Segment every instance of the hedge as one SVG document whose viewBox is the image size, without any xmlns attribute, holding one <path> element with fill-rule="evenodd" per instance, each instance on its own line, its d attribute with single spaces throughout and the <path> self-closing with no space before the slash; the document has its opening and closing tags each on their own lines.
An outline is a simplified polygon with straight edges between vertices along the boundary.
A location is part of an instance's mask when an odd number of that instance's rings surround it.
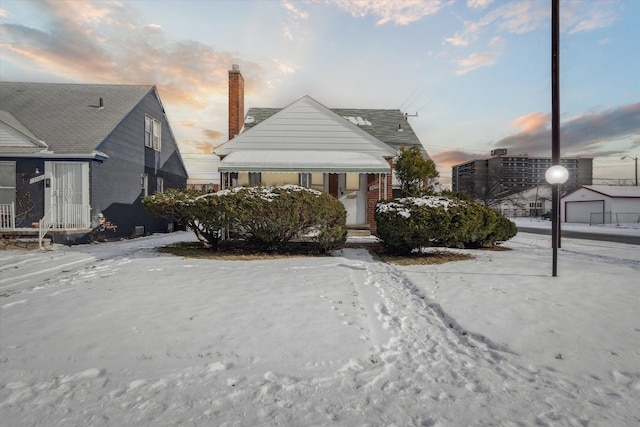
<svg viewBox="0 0 640 427">
<path fill-rule="evenodd" d="M 495 244 L 509 239 L 515 235 L 517 231 L 514 223 L 495 211 L 475 201 L 442 196 L 425 196 L 416 198 L 405 198 L 378 202 L 375 213 L 378 235 L 388 249 L 396 253 L 408 253 L 426 247 L 441 247 L 464 248 L 477 247 L 487 244 Z"/>
</svg>

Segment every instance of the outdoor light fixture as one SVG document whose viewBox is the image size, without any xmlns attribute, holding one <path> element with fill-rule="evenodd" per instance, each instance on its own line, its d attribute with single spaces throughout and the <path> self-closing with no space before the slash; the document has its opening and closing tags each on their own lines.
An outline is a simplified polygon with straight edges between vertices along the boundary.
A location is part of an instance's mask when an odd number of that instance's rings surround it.
<svg viewBox="0 0 640 427">
<path fill-rule="evenodd" d="M 552 185 L 552 214 L 551 218 L 552 222 L 552 275 L 553 277 L 557 276 L 557 250 L 559 246 L 560 236 L 560 204 L 558 190 L 558 186 L 566 182 L 569 176 L 568 170 L 564 167 L 560 165 L 553 165 L 545 173 L 545 178 L 548 183 Z"/>
<path fill-rule="evenodd" d="M 635 186 L 638 186 L 638 157 L 627 156 L 623 156 L 622 158 L 621 156 L 621 160 L 629 159 L 635 161 Z"/>
<path fill-rule="evenodd" d="M 569 174 L 568 170 L 564 167 L 560 165 L 556 165 L 550 167 L 545 173 L 545 177 L 546 181 L 550 184 L 563 184 L 568 180 Z"/>
</svg>

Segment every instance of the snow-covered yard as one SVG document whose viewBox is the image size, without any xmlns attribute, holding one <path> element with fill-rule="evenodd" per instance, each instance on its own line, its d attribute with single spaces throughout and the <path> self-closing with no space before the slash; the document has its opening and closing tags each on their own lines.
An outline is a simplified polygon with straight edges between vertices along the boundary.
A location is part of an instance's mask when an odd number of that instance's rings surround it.
<svg viewBox="0 0 640 427">
<path fill-rule="evenodd" d="M 503 426 L 637 426 L 640 422 L 640 251 L 638 246 L 564 238 L 559 254 L 558 277 L 551 277 L 550 237 L 521 233 L 505 245 L 512 251 L 471 251 L 477 259 L 432 266 L 392 266 L 374 260 L 365 249 L 346 249 L 327 257 L 242 261 L 189 260 L 155 252 L 153 248 L 170 242 L 193 240 L 191 233 L 174 233 L 118 242 L 72 247 L 57 246 L 46 252 L 0 251 L 0 421 L 7 426 L 37 425 L 92 426 L 158 425 L 254 426 L 258 425 Z"/>
</svg>

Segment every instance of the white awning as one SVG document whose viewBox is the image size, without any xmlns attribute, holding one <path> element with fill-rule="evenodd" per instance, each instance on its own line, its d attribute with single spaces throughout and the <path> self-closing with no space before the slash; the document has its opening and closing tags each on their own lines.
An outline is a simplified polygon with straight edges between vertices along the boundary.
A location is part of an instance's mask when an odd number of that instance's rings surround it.
<svg viewBox="0 0 640 427">
<path fill-rule="evenodd" d="M 390 173 L 391 169 L 389 163 L 382 157 L 377 157 L 370 154 L 341 151 L 323 151 L 307 150 L 295 151 L 273 150 L 253 150 L 249 151 L 235 151 L 222 159 L 218 168 L 219 172 L 307 172 L 340 173 L 345 172 L 368 173 Z"/>
</svg>

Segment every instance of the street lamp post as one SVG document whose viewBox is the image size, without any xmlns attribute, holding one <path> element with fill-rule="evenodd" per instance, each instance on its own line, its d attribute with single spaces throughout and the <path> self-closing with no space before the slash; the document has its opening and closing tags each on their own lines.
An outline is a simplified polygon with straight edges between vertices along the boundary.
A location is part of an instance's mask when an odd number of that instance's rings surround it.
<svg viewBox="0 0 640 427">
<path fill-rule="evenodd" d="M 627 156 L 623 156 L 622 158 L 621 156 L 621 160 L 627 159 L 634 160 L 635 162 L 635 186 L 638 186 L 638 157 Z"/>
<path fill-rule="evenodd" d="M 560 165 L 555 165 L 546 170 L 545 177 L 548 183 L 552 185 L 552 268 L 552 276 L 557 277 L 557 250 L 559 246 L 560 236 L 560 213 L 559 186 L 567 181 L 569 174 L 567 169 Z"/>
</svg>

